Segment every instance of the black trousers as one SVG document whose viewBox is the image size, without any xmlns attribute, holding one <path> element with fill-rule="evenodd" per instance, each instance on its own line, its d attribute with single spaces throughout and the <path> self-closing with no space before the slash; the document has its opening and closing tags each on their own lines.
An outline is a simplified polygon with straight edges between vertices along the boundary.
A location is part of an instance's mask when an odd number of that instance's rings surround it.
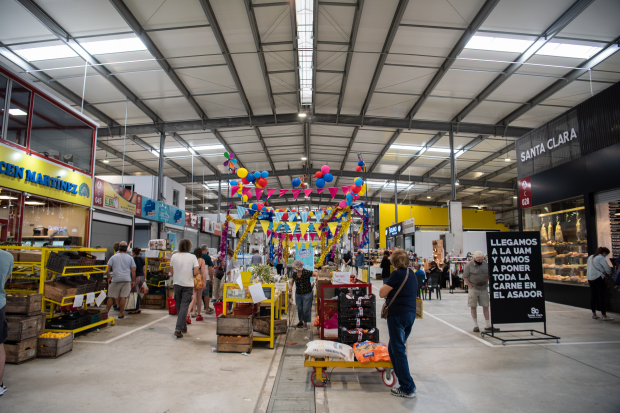
<svg viewBox="0 0 620 413">
<path fill-rule="evenodd" d="M 283 264 L 277 264 L 276 267 L 277 273 L 278 275 L 282 275 L 283 271 Z"/>
<path fill-rule="evenodd" d="M 605 283 L 604 278 L 600 277 L 592 281 L 588 280 L 590 286 L 591 298 L 591 309 L 593 313 L 596 312 L 597 303 L 599 308 L 599 309 L 603 315 L 606 315 L 604 296 L 605 290 Z"/>
</svg>

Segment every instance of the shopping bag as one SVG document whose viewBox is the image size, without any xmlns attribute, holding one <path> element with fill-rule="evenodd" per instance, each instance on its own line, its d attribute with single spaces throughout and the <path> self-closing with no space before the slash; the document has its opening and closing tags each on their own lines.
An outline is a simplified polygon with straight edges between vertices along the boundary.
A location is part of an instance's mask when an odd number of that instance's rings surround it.
<svg viewBox="0 0 620 413">
<path fill-rule="evenodd" d="M 131 292 L 128 298 L 125 306 L 125 310 L 128 311 L 134 311 L 138 309 L 139 307 L 139 294 L 136 292 Z"/>
</svg>

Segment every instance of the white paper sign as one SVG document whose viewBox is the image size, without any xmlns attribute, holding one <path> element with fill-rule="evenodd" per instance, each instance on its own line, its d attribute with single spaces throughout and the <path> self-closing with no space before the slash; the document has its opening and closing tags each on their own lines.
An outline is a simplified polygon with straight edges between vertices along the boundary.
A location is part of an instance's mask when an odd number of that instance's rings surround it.
<svg viewBox="0 0 620 413">
<path fill-rule="evenodd" d="M 332 284 L 349 284 L 350 282 L 350 273 L 348 272 L 333 272 L 333 275 Z"/>
<path fill-rule="evenodd" d="M 242 289 L 244 288 L 241 275 L 239 273 L 239 275 L 236 279 L 235 281 L 238 285 L 240 288 L 240 289 L 244 290 Z"/>
<path fill-rule="evenodd" d="M 105 291 L 102 291 L 96 299 L 95 302 L 97 306 L 100 306 L 103 301 L 106 297 L 107 296 Z"/>
<path fill-rule="evenodd" d="M 281 283 L 277 282 L 276 284 L 275 282 L 275 289 L 278 290 L 285 292 L 286 290 L 286 284 L 288 283 Z"/>
<path fill-rule="evenodd" d="M 159 251 L 157 250 L 145 250 L 145 257 L 148 258 L 157 258 L 158 256 Z"/>
<path fill-rule="evenodd" d="M 94 302 L 95 300 L 95 294 L 94 292 L 90 292 L 86 294 L 86 304 L 90 304 Z"/>
<path fill-rule="evenodd" d="M 253 301 L 254 304 L 267 300 L 267 299 L 262 288 L 262 286 L 259 282 L 258 284 L 254 284 L 249 286 L 249 290 L 251 294 Z"/>
<path fill-rule="evenodd" d="M 83 302 L 84 296 L 83 294 L 79 294 L 81 295 L 76 295 L 74 298 L 73 307 L 81 307 Z"/>
</svg>

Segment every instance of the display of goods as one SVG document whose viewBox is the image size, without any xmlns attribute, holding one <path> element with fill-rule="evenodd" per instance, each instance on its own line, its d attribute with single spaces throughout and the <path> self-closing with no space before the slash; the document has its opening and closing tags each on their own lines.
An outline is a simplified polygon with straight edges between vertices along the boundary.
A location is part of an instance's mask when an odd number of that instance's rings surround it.
<svg viewBox="0 0 620 413">
<path fill-rule="evenodd" d="M 5 284 L 5 290 L 29 290 L 34 292 L 38 291 L 38 284 L 33 282 L 24 282 L 10 283 L 8 277 L 7 280 Z"/>
<path fill-rule="evenodd" d="M 343 327 L 347 329 L 364 328 L 364 329 L 371 328 L 376 328 L 376 317 L 346 318 L 343 317 L 338 320 L 338 327 L 342 328 Z"/>
<path fill-rule="evenodd" d="M 376 296 L 373 294 L 368 295 L 356 296 L 350 293 L 340 293 L 339 298 L 339 306 L 346 307 L 354 307 L 375 308 L 376 304 Z"/>
<path fill-rule="evenodd" d="M 250 315 L 254 313 L 254 305 L 251 303 L 236 303 L 234 308 L 233 309 L 233 315 Z"/>
<path fill-rule="evenodd" d="M 99 310 L 81 310 L 78 312 L 81 316 L 90 317 L 89 323 L 87 324 L 93 324 L 100 321 L 101 319 Z"/>
<path fill-rule="evenodd" d="M 65 267 L 69 261 L 70 257 L 61 254 L 53 251 L 51 251 L 49 255 L 48 260 L 46 265 L 47 269 L 55 272 L 62 273 Z"/>
<path fill-rule="evenodd" d="M 343 328 L 339 328 L 339 341 L 342 343 L 356 343 L 364 341 L 368 341 L 379 342 L 379 330 L 376 328 L 365 329 L 361 328 L 349 329 Z"/>
<path fill-rule="evenodd" d="M 88 325 L 90 321 L 90 316 L 82 316 L 78 313 L 73 313 L 57 317 L 46 320 L 46 324 L 45 328 L 53 330 L 74 330 Z"/>
<path fill-rule="evenodd" d="M 339 320 L 338 315 L 337 313 L 330 317 L 331 318 L 325 320 L 324 323 L 324 328 L 327 329 L 334 329 L 338 328 L 339 324 Z"/>
<path fill-rule="evenodd" d="M 253 346 L 253 334 L 251 331 L 249 335 L 217 335 L 217 352 L 224 352 L 247 353 L 251 353 Z"/>
<path fill-rule="evenodd" d="M 165 309 L 166 303 L 166 299 L 165 295 L 157 294 L 145 294 L 140 300 L 140 307 L 147 309 Z"/>
<path fill-rule="evenodd" d="M 166 250 L 170 249 L 170 245 L 169 240 L 165 239 L 154 239 L 149 241 L 149 249 L 154 250 Z"/>
<path fill-rule="evenodd" d="M 221 315 L 217 317 L 217 322 L 216 333 L 219 335 L 251 335 L 253 330 L 252 317 L 251 315 L 244 316 L 226 315 Z"/>
<path fill-rule="evenodd" d="M 350 318 L 353 317 L 376 317 L 376 308 L 352 307 L 340 307 L 338 311 L 340 317 Z"/>
<path fill-rule="evenodd" d="M 5 343 L 4 348 L 6 356 L 6 363 L 13 364 L 19 364 L 36 358 L 37 350 L 37 338 L 35 337 L 13 344 Z"/>
<path fill-rule="evenodd" d="M 261 333 L 266 335 L 270 335 L 271 323 L 271 317 L 253 317 L 253 330 Z M 287 320 L 273 320 L 274 326 L 274 335 L 282 334 L 286 334 L 288 330 Z"/>
<path fill-rule="evenodd" d="M 558 252 L 556 251 L 544 251 L 546 252 L 542 252 L 541 254 L 543 258 L 550 258 L 554 257 L 558 255 Z"/>
<path fill-rule="evenodd" d="M 7 314 L 6 317 L 7 327 L 7 341 L 12 342 L 17 342 L 32 338 L 43 332 L 45 328 L 45 314 L 40 312 L 38 314 L 33 316 L 20 314 Z"/>
<path fill-rule="evenodd" d="M 56 333 L 48 332 L 38 337 L 37 342 L 37 357 L 42 358 L 56 358 L 71 351 L 73 347 L 73 335 L 70 333 Z"/>
<path fill-rule="evenodd" d="M 44 284 L 44 294 L 45 298 L 49 299 L 56 302 L 61 302 L 64 297 L 69 297 L 77 295 L 77 288 L 73 288 L 55 281 L 46 281 Z"/>
<path fill-rule="evenodd" d="M 70 287 L 76 288 L 76 295 L 81 294 L 85 294 L 90 292 L 94 292 L 97 285 L 97 281 L 92 281 L 86 278 L 63 277 L 62 280 L 57 280 Z"/>
<path fill-rule="evenodd" d="M 347 288 L 335 288 L 335 292 L 336 296 L 340 296 L 341 293 L 349 294 L 355 297 L 366 295 L 368 294 L 367 287 L 349 287 Z"/>
<path fill-rule="evenodd" d="M 102 291 L 107 290 L 108 286 L 108 284 L 106 280 L 100 280 L 102 281 L 97 281 L 95 285 L 95 292 L 99 292 Z"/>
<path fill-rule="evenodd" d="M 377 343 L 369 341 L 365 341 L 363 342 L 353 344 L 353 348 L 355 355 L 356 359 L 361 363 L 380 362 L 391 362 L 388 350 L 387 345 L 381 343 Z"/>
<path fill-rule="evenodd" d="M 6 294 L 6 301 L 5 314 L 16 314 L 35 315 L 42 312 L 42 294 Z"/>
<path fill-rule="evenodd" d="M 354 355 L 353 348 L 345 344 L 323 340 L 315 340 L 307 343 L 307 348 L 304 353 L 310 357 L 321 358 L 327 358 L 325 357 L 345 359 L 343 361 L 354 361 Z"/>
</svg>

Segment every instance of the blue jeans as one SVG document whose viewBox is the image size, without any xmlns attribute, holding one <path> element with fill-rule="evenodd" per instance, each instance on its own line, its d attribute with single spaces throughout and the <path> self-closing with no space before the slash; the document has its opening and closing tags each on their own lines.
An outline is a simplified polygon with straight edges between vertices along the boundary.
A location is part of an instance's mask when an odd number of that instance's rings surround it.
<svg viewBox="0 0 620 413">
<path fill-rule="evenodd" d="M 298 312 L 299 321 L 302 321 L 308 323 L 311 321 L 311 312 L 312 304 L 313 292 L 310 292 L 306 294 L 296 294 L 295 298 L 296 300 L 296 304 Z"/>
<path fill-rule="evenodd" d="M 393 365 L 395 373 L 400 383 L 400 388 L 407 393 L 412 393 L 416 387 L 414 382 L 410 374 L 406 351 L 406 341 L 410 334 L 414 323 L 416 314 L 412 312 L 397 316 L 388 316 L 387 321 L 389 337 L 388 349 L 391 361 Z"/>
</svg>

